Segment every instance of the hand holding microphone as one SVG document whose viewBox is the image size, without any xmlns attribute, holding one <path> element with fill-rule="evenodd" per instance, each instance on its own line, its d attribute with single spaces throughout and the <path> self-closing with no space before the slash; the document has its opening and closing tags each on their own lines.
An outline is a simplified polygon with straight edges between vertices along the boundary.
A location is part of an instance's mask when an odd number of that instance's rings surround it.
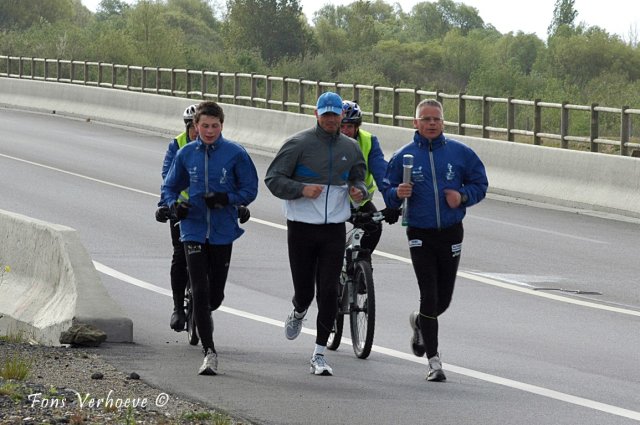
<svg viewBox="0 0 640 425">
<path fill-rule="evenodd" d="M 403 157 L 403 183 L 398 188 L 398 196 L 404 198 L 402 209 L 402 226 L 408 226 L 408 199 L 411 195 L 411 177 L 413 165 L 414 156 L 410 154 L 404 154 Z"/>
</svg>

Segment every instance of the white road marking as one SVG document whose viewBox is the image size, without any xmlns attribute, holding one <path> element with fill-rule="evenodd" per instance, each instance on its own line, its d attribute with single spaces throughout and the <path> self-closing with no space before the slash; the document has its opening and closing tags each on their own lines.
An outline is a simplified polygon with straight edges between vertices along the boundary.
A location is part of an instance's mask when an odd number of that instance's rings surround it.
<svg viewBox="0 0 640 425">
<path fill-rule="evenodd" d="M 536 296 L 576 305 L 640 317 L 640 312 L 628 309 L 610 306 L 542 292 L 520 287 L 510 284 L 478 275 L 469 272 L 459 271 L 458 276 L 462 278 L 489 285 L 519 292 L 524 294 Z M 3 154 L 1 156 L 21 162 L 81 178 L 91 181 L 149 196 L 160 198 L 157 194 L 144 191 L 75 173 L 27 160 Z M 383 257 L 410 264 L 410 259 L 396 255 L 375 250 L 373 254 Z M 260 224 L 284 230 L 287 226 L 251 217 L 250 221 Z M 598 243 L 603 243 L 599 241 L 562 234 L 565 236 Z M 514 224 L 514 226 L 527 227 L 523 226 Z"/>
<path fill-rule="evenodd" d="M 619 407 L 533 385 L 501 377 L 446 363 L 446 369 L 457 374 L 541 396 L 618 416 L 640 421 L 640 412 Z M 93 260 L 97 271 L 127 283 L 170 297 L 172 296 L 171 291 L 127 275 Z M 278 327 L 284 327 L 284 322 L 222 305 L 218 310 L 226 313 Z M 380 346 L 374 345 L 372 351 L 392 357 L 424 365 L 424 359 L 418 358 L 411 354 Z M 303 328 L 303 333 L 315 336 L 315 330 Z M 344 342 L 351 345 L 351 340 L 343 337 Z"/>
<path fill-rule="evenodd" d="M 520 228 L 553 235 L 568 238 L 594 243 L 601 244 L 609 244 L 609 242 L 602 241 L 600 240 L 582 237 L 560 232 L 534 227 L 513 223 L 506 222 L 499 220 L 483 217 L 472 216 L 474 219 L 496 223 L 502 226 L 508 226 Z"/>
</svg>

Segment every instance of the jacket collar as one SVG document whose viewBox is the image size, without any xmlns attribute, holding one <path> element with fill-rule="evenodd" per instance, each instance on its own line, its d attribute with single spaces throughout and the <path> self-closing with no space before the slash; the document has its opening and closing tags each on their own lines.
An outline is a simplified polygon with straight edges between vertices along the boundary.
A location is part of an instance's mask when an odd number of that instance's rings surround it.
<svg viewBox="0 0 640 425">
<path fill-rule="evenodd" d="M 416 130 L 414 134 L 413 141 L 421 148 L 427 148 L 431 147 L 432 149 L 436 149 L 441 147 L 446 144 L 446 139 L 443 132 L 437 138 L 433 139 L 428 139 L 424 137 Z"/>
<path fill-rule="evenodd" d="M 337 139 L 340 135 L 341 134 L 339 130 L 335 133 L 329 133 L 322 128 L 317 122 L 316 124 L 316 129 L 315 127 L 316 136 L 322 140 L 322 141 L 331 142 L 337 140 Z"/>
<path fill-rule="evenodd" d="M 216 150 L 221 144 L 224 139 L 221 133 L 220 135 L 212 144 L 208 145 L 204 143 L 200 137 L 201 136 L 197 136 L 197 137 L 193 143 L 196 143 L 196 149 L 200 150 L 202 149 L 203 150 L 207 149 L 207 145 L 210 149 Z"/>
</svg>

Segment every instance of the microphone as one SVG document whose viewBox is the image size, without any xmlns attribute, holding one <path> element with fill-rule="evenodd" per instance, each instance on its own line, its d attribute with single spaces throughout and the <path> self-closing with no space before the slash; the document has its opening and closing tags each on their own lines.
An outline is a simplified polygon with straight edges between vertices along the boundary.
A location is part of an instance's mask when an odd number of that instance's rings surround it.
<svg viewBox="0 0 640 425">
<path fill-rule="evenodd" d="M 413 165 L 414 156 L 410 154 L 404 154 L 403 157 L 403 183 L 411 183 L 411 177 Z M 403 199 L 402 214 L 402 226 L 408 226 L 408 198 Z"/>
</svg>

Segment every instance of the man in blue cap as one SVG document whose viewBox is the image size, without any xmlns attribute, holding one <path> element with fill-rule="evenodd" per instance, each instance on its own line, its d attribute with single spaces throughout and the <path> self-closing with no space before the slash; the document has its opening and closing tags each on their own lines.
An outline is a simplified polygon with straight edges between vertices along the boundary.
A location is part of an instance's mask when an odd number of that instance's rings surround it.
<svg viewBox="0 0 640 425">
<path fill-rule="evenodd" d="M 324 356 L 328 339 L 337 313 L 337 284 L 343 260 L 346 231 L 345 222 L 351 217 L 350 198 L 355 202 L 359 202 L 368 196 L 364 181 L 366 166 L 362 151 L 354 141 L 339 131 L 343 112 L 341 96 L 327 91 L 318 98 L 315 113 L 317 120 L 316 126 L 299 132 L 286 140 L 267 170 L 265 183 L 274 196 L 284 200 L 288 232 L 288 251 L 294 289 L 292 302 L 294 307 L 285 322 L 285 337 L 293 341 L 301 332 L 303 320 L 315 294 L 318 309 L 316 325 L 317 332 L 315 349 L 311 361 L 311 373 L 318 375 L 333 375 L 332 369 L 327 363 Z"/>
</svg>

